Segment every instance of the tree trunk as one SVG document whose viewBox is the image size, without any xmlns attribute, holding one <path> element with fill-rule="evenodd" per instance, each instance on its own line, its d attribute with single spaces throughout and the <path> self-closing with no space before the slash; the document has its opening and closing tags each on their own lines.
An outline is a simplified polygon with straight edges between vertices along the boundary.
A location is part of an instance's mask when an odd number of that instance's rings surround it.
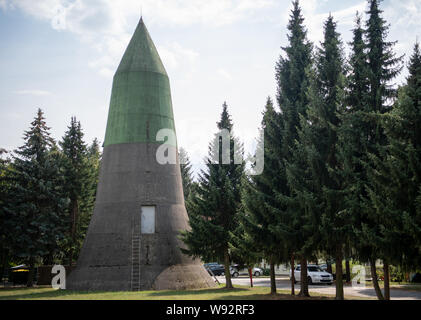
<svg viewBox="0 0 421 320">
<path fill-rule="evenodd" d="M 253 274 L 252 270 L 253 270 L 252 268 L 248 268 L 250 280 L 250 285 L 252 289 L 253 287 Z"/>
<path fill-rule="evenodd" d="M 27 282 L 27 287 L 33 287 L 34 269 L 34 258 L 31 257 L 29 260 L 29 270 Z"/>
<path fill-rule="evenodd" d="M 295 296 L 295 275 L 294 271 L 295 267 L 295 258 L 293 253 L 291 256 L 291 262 L 290 260 L 291 268 L 291 295 L 294 296 Z"/>
<path fill-rule="evenodd" d="M 390 278 L 389 265 L 385 260 L 384 263 L 384 296 L 385 300 L 390 300 Z"/>
<path fill-rule="evenodd" d="M 335 299 L 338 300 L 344 300 L 343 278 L 343 268 L 342 264 L 343 258 L 342 246 L 338 245 L 336 249 L 335 259 L 336 265 L 336 295 Z"/>
<path fill-rule="evenodd" d="M 299 295 L 299 296 L 304 297 L 310 297 L 308 289 L 308 281 L 307 276 L 308 278 L 307 265 L 307 259 L 304 257 L 302 257 L 301 260 L 301 289 Z"/>
<path fill-rule="evenodd" d="M 333 274 L 331 262 L 330 264 L 330 259 L 331 258 L 327 259 L 326 263 L 327 267 L 327 272 L 331 274 Z"/>
<path fill-rule="evenodd" d="M 346 260 L 346 281 L 347 283 L 351 283 L 351 277 L 350 262 L 348 258 Z"/>
<path fill-rule="evenodd" d="M 1 251 L 1 261 L 0 265 L 1 269 L 0 280 L 2 279 L 4 274 L 6 274 L 7 255 L 7 250 L 2 248 Z"/>
<path fill-rule="evenodd" d="M 224 263 L 225 269 L 226 287 L 228 289 L 233 289 L 230 270 L 230 260 L 228 250 L 228 248 L 226 248 L 224 254 Z"/>
<path fill-rule="evenodd" d="M 276 295 L 277 291 L 276 286 L 275 266 L 272 260 L 270 263 L 270 271 L 271 289 L 271 293 L 272 295 Z"/>
<path fill-rule="evenodd" d="M 374 288 L 377 296 L 379 300 L 384 300 L 384 298 L 380 288 L 379 285 L 377 278 L 376 265 L 376 260 L 372 258 L 371 257 L 370 262 L 371 274 Z"/>
</svg>

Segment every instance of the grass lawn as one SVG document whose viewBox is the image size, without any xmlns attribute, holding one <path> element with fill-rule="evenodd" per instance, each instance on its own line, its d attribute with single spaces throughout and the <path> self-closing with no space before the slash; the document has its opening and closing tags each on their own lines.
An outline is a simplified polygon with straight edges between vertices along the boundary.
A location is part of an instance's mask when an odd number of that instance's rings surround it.
<svg viewBox="0 0 421 320">
<path fill-rule="evenodd" d="M 421 292 L 421 285 L 419 284 L 410 283 L 406 282 L 396 283 L 398 282 L 390 282 L 390 288 L 393 289 L 397 289 L 409 291 L 414 291 Z M 382 290 L 384 287 L 384 281 L 379 281 L 379 285 Z M 372 281 L 365 284 L 368 287 L 373 287 Z"/>
<path fill-rule="evenodd" d="M 290 296 L 288 291 L 278 291 L 277 296 L 269 295 L 270 289 L 263 287 L 256 287 L 252 288 L 237 286 L 233 290 L 228 290 L 222 287 L 211 289 L 194 290 L 180 291 L 152 291 L 130 292 L 86 292 L 59 290 L 45 287 L 33 288 L 0 288 L 0 300 L 100 300 L 302 300 L 303 298 Z M 320 295 L 312 294 L 312 297 L 305 299 L 320 300 L 328 300 L 333 298 L 327 295 Z"/>
</svg>

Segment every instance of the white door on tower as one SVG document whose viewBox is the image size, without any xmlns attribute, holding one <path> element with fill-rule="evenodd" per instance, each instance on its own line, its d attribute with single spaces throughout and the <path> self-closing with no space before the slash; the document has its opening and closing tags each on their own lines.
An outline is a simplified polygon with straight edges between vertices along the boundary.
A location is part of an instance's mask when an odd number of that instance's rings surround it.
<svg viewBox="0 0 421 320">
<path fill-rule="evenodd" d="M 154 234 L 155 232 L 155 213 L 156 207 L 154 206 L 142 206 L 141 211 L 141 234 Z"/>
</svg>

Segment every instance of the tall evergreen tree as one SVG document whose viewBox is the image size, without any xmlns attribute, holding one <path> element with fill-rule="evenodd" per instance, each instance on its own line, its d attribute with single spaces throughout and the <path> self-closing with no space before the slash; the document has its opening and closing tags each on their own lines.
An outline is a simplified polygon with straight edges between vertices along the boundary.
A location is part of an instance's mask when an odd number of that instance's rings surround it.
<svg viewBox="0 0 421 320">
<path fill-rule="evenodd" d="M 290 171 L 295 171 L 300 172 L 304 168 L 299 166 L 306 164 L 297 162 L 293 155 L 296 146 L 295 142 L 298 138 L 297 128 L 300 128 L 300 116 L 305 115 L 308 105 L 307 90 L 309 82 L 307 72 L 312 63 L 312 45 L 307 39 L 307 32 L 304 26 L 304 20 L 299 5 L 299 1 L 293 1 L 293 8 L 288 27 L 289 33 L 288 35 L 289 45 L 283 49 L 285 53 L 285 57 L 281 56 L 276 68 L 276 76 L 278 88 L 277 100 L 281 110 L 283 121 L 283 130 L 282 139 L 283 141 L 282 152 L 279 157 L 284 160 L 286 168 Z M 295 239 L 296 254 L 300 256 L 301 266 L 301 276 L 302 282 L 300 295 L 308 296 L 307 271 L 307 260 L 309 252 L 305 246 L 306 235 L 304 226 L 307 222 L 302 218 L 305 210 L 300 204 L 300 200 L 296 196 L 293 190 L 285 192 L 279 192 L 278 197 L 287 203 L 289 212 L 290 220 L 289 226 L 297 232 L 290 232 L 296 236 Z M 295 182 L 292 174 L 289 174 L 289 185 L 293 187 Z M 287 229 L 281 224 L 282 229 Z"/>
<path fill-rule="evenodd" d="M 368 135 L 367 131 L 366 112 L 368 107 L 369 85 L 369 81 L 368 74 L 369 70 L 367 61 L 366 44 L 364 40 L 364 31 L 361 20 L 361 15 L 357 11 L 356 18 L 356 25 L 353 31 L 353 39 L 350 44 L 351 50 L 351 55 L 349 59 L 346 93 L 345 98 L 346 106 L 338 116 L 341 123 L 337 130 L 338 140 L 337 157 L 341 165 L 338 171 L 342 184 L 344 209 L 342 215 L 348 217 L 349 221 L 354 227 L 349 230 L 347 248 L 347 256 L 353 255 L 355 257 L 367 262 L 367 258 L 362 255 L 358 255 L 361 241 L 356 231 L 361 223 L 361 198 L 365 193 L 366 174 L 364 168 L 362 160 L 366 157 L 365 150 L 361 145 Z"/>
<path fill-rule="evenodd" d="M 416 269 L 420 264 L 421 249 L 420 245 L 421 217 L 419 209 L 419 204 L 421 185 L 421 169 L 419 165 L 421 161 L 421 56 L 418 42 L 409 63 L 409 75 L 406 85 L 400 90 L 399 97 L 392 111 L 381 117 L 381 121 L 388 141 L 386 145 L 379 149 L 379 155 L 371 154 L 371 159 L 374 164 L 373 168 L 370 172 L 369 197 L 377 215 L 382 217 L 379 223 L 379 228 L 376 241 L 381 244 L 381 257 L 389 263 L 402 266 L 408 271 Z M 385 284 L 385 298 L 390 298 L 389 288 Z M 387 277 L 387 271 L 385 267 L 385 280 Z"/>
<path fill-rule="evenodd" d="M 344 214 L 342 186 L 342 181 L 338 173 L 341 166 L 338 156 L 338 128 L 340 124 L 339 115 L 344 108 L 344 90 L 345 84 L 343 51 L 339 33 L 336 31 L 337 27 L 331 15 L 324 24 L 324 39 L 316 56 L 316 66 L 311 73 L 311 83 L 308 94 L 309 104 L 306 117 L 302 117 L 299 133 L 299 155 L 304 157 L 307 167 L 306 179 L 296 187 L 298 194 L 304 201 L 308 218 L 313 223 L 311 240 L 306 244 L 335 257 L 336 263 L 336 299 L 344 299 L 342 276 L 342 263 L 345 244 L 351 228 L 348 217 Z"/>
<path fill-rule="evenodd" d="M 209 153 L 206 165 L 206 169 L 201 171 L 196 195 L 192 198 L 189 208 L 189 212 L 191 231 L 183 232 L 181 236 L 188 248 L 182 251 L 187 254 L 194 257 L 199 257 L 205 260 L 217 259 L 224 262 L 225 267 L 226 287 L 232 288 L 230 269 L 231 262 L 229 248 L 232 233 L 238 225 L 238 212 L 240 204 L 241 181 L 244 175 L 244 164 L 236 164 L 234 160 L 243 155 L 242 147 L 238 140 L 233 135 L 233 126 L 226 103 L 224 103 L 221 119 L 217 124 L 219 130 L 209 147 Z M 221 134 L 225 130 L 230 131 L 229 146 L 224 146 Z M 229 157 L 229 163 L 224 163 L 225 156 Z"/>
<path fill-rule="evenodd" d="M 242 203 L 242 208 L 243 212 L 240 216 L 240 223 L 245 233 L 245 248 L 248 241 L 254 245 L 249 247 L 248 250 L 256 250 L 255 257 L 259 252 L 270 265 L 271 293 L 276 295 L 276 289 L 275 266 L 288 259 L 287 250 L 285 239 L 277 226 L 280 221 L 280 215 L 282 215 L 282 205 L 276 196 L 275 190 L 285 191 L 287 186 L 285 175 L 279 172 L 283 169 L 283 164 L 279 156 L 282 140 L 282 129 L 279 125 L 279 116 L 274 109 L 272 100 L 268 97 L 263 116 L 262 127 L 264 134 L 263 144 L 259 144 L 259 148 L 263 148 L 264 156 L 264 172 L 260 175 L 255 175 L 243 180 Z"/>
<path fill-rule="evenodd" d="M 36 118 L 31 124 L 30 130 L 26 132 L 24 138 L 25 144 L 16 151 L 11 168 L 10 177 L 12 182 L 11 191 L 12 196 L 6 208 L 13 221 L 14 229 L 9 231 L 13 234 L 13 241 L 12 245 L 14 254 L 22 259 L 30 268 L 28 286 L 32 286 L 33 275 L 36 259 L 50 253 L 53 249 L 58 250 L 57 243 L 61 240 L 64 233 L 64 227 L 63 223 L 67 199 L 63 197 L 63 178 L 57 160 L 51 155 L 50 150 L 54 144 L 45 121 L 43 113 L 39 108 Z"/>
<path fill-rule="evenodd" d="M 366 31 L 368 66 L 368 77 L 370 85 L 368 99 L 367 122 L 368 132 L 367 139 L 364 144 L 366 148 L 367 155 L 380 156 L 382 147 L 388 142 L 378 116 L 386 113 L 391 109 L 392 99 L 396 97 L 396 89 L 391 81 L 399 74 L 402 69 L 401 61 L 403 57 L 397 57 L 393 50 L 393 48 L 396 42 L 388 42 L 387 39 L 389 26 L 382 17 L 382 12 L 379 7 L 379 0 L 369 0 L 369 10 L 367 13 L 369 17 L 366 23 Z M 380 235 L 382 226 L 383 214 L 376 214 L 376 211 L 368 197 L 365 197 L 364 205 L 362 212 L 364 216 L 362 226 L 361 239 L 367 243 L 371 243 L 371 248 L 368 249 L 372 272 L 375 273 L 375 262 L 378 257 L 383 259 L 385 278 L 385 298 L 390 300 L 389 283 L 389 264 L 387 254 L 387 247 L 383 246 L 383 242 Z M 365 159 L 364 164 L 367 171 L 372 171 L 373 164 L 370 159 Z M 377 295 L 379 299 L 384 299 L 376 281 L 374 281 Z M 370 185 L 370 178 L 368 177 L 366 184 Z"/>
<path fill-rule="evenodd" d="M 77 232 L 80 208 L 79 208 L 86 179 L 87 170 L 86 161 L 87 148 L 83 140 L 83 134 L 80 122 L 77 122 L 76 118 L 72 116 L 70 125 L 67 130 L 60 143 L 63 154 L 63 167 L 65 178 L 65 186 L 66 194 L 70 200 L 68 211 L 69 215 L 69 227 L 68 250 L 67 256 L 69 265 L 72 265 L 74 258 L 74 253 L 77 248 Z"/>
<path fill-rule="evenodd" d="M 368 195 L 367 187 L 370 183 L 369 173 L 373 168 L 372 155 L 379 156 L 381 148 L 386 144 L 386 137 L 378 116 L 387 113 L 391 108 L 391 99 L 395 96 L 396 92 L 391 82 L 401 69 L 400 62 L 402 57 L 396 57 L 393 51 L 394 42 L 386 42 L 389 27 L 381 16 L 381 11 L 376 0 L 369 0 L 368 18 L 365 31 L 362 27 L 358 16 L 357 21 L 357 26 L 354 31 L 351 56 L 348 95 L 348 106 L 343 116 L 342 128 L 340 130 L 340 156 L 344 165 L 341 173 L 346 184 L 346 191 L 345 203 L 354 223 L 354 234 L 353 245 L 358 254 L 359 260 L 370 262 L 374 285 L 378 299 L 383 299 L 376 275 L 376 259 L 383 258 L 381 251 L 382 243 L 380 234 L 382 215 L 376 214 Z M 384 269 L 388 269 L 387 260 Z"/>
</svg>

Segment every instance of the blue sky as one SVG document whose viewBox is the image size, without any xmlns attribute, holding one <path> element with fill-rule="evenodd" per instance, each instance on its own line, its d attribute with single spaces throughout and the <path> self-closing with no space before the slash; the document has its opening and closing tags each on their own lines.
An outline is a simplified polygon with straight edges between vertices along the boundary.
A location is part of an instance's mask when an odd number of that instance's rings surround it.
<svg viewBox="0 0 421 320">
<path fill-rule="evenodd" d="M 286 45 L 286 27 L 291 7 L 290 0 L 118 0 L 0 0 L 0 39 L 2 44 L 0 52 L 0 147 L 12 150 L 22 145 L 22 137 L 39 106 L 44 110 L 54 138 L 59 139 L 63 134 L 73 115 L 81 121 L 87 142 L 96 137 L 102 141 L 104 137 L 113 75 L 139 19 L 141 12 L 170 77 L 179 146 L 186 148 L 194 163 L 200 163 L 207 152 L 207 144 L 215 131 L 222 104 L 226 100 L 233 118 L 235 132 L 250 149 L 261 120 L 261 115 L 267 96 L 275 97 L 274 66 L 281 52 L 280 47 Z M 344 43 L 351 41 L 355 11 L 366 11 L 366 1 L 301 0 L 310 39 L 317 45 L 322 38 L 323 23 L 330 11 L 337 20 Z M 391 25 L 389 40 L 399 40 L 396 51 L 409 57 L 421 28 L 421 0 L 384 0 L 382 5 L 384 16 Z M 406 70 L 395 82 L 400 83 L 405 79 Z"/>
</svg>

